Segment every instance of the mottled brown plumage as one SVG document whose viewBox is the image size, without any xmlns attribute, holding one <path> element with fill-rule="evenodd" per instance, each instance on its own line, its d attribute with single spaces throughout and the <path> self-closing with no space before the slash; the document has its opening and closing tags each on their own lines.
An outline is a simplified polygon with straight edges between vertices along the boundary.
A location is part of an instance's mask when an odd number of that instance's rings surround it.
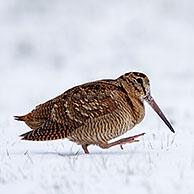
<svg viewBox="0 0 194 194">
<path fill-rule="evenodd" d="M 87 83 L 68 90 L 59 96 L 40 105 L 36 106 L 34 110 L 26 115 L 22 116 L 15 116 L 15 120 L 23 121 L 33 130 L 22 135 L 22 139 L 27 140 L 39 141 L 52 140 L 66 138 L 81 145 L 86 153 L 89 153 L 87 147 L 87 146 L 92 144 L 100 146 L 102 148 L 108 148 L 115 145 L 123 145 L 121 144 L 136 142 L 138 137 L 144 135 L 144 133 L 131 137 L 122 139 L 112 143 L 108 143 L 108 141 L 121 135 L 131 129 L 137 124 L 143 120 L 145 111 L 144 108 L 144 100 L 146 100 L 154 109 L 174 133 L 174 130 L 152 98 L 150 94 L 150 88 L 149 81 L 146 75 L 138 72 L 130 72 L 114 80 L 103 80 Z"/>
</svg>

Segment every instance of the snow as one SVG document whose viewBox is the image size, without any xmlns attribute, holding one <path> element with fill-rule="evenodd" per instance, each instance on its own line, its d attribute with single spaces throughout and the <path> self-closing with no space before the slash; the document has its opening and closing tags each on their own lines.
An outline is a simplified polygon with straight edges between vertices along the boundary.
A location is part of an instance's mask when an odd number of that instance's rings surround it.
<svg viewBox="0 0 194 194">
<path fill-rule="evenodd" d="M 194 189 L 194 134 L 193 130 L 194 106 L 194 57 L 193 53 L 194 39 L 193 13 L 194 2 L 190 0 L 152 0 L 148 1 L 108 0 L 89 1 L 89 0 L 56 1 L 36 0 L 32 1 L 20 0 L 0 0 L 0 7 L 0 194 L 12 193 L 19 194 L 57 194 L 70 193 L 83 194 L 96 193 L 107 194 L 111 193 L 162 194 L 192 194 Z M 140 71 L 145 73 L 150 77 L 153 96 L 174 126 L 177 133 L 173 134 L 147 104 L 146 107 L 146 115 L 144 121 L 124 136 L 128 136 L 144 132 L 147 133 L 140 142 L 124 146 L 124 151 L 117 147 L 106 150 L 93 146 L 89 147 L 90 155 L 84 155 L 81 147 L 67 140 L 63 140 L 47 142 L 26 142 L 20 140 L 19 135 L 30 130 L 24 124 L 13 120 L 13 115 L 22 115 L 33 109 L 36 105 L 56 96 L 69 88 L 81 83 L 104 78 L 115 78 L 128 71 Z"/>
</svg>

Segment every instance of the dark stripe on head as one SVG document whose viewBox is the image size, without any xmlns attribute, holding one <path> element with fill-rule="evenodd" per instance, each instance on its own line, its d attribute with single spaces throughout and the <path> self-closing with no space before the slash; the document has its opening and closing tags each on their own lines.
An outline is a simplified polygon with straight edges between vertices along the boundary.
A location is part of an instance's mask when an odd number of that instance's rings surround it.
<svg viewBox="0 0 194 194">
<path fill-rule="evenodd" d="M 146 94 L 146 91 L 144 86 L 142 82 L 141 84 L 144 94 Z"/>
<path fill-rule="evenodd" d="M 147 76 L 145 74 L 138 72 L 133 72 L 133 74 L 139 77 L 145 78 Z"/>
<path fill-rule="evenodd" d="M 146 92 L 145 88 L 143 84 L 143 80 L 140 78 L 138 78 L 136 79 L 139 84 L 141 84 L 141 86 L 143 90 L 144 94 L 146 94 Z"/>
</svg>

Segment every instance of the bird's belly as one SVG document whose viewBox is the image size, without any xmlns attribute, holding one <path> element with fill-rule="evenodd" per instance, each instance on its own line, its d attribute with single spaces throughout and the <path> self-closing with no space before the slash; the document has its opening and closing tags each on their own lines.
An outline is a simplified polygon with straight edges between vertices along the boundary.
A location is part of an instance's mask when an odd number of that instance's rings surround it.
<svg viewBox="0 0 194 194">
<path fill-rule="evenodd" d="M 129 109 L 125 108 L 121 110 L 118 110 L 110 114 L 102 116 L 102 117 L 91 119 L 93 120 L 88 120 L 84 125 L 74 130 L 68 137 L 68 139 L 82 145 L 85 144 L 95 144 L 97 145 L 101 143 L 105 143 L 110 140 L 115 138 L 123 134 L 134 127 L 138 122 L 137 121 L 133 116 L 133 115 Z"/>
</svg>

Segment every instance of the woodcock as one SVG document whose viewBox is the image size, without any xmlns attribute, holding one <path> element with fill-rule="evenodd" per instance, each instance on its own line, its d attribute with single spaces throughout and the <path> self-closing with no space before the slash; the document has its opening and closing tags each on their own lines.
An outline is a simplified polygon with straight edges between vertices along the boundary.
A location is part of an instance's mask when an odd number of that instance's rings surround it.
<svg viewBox="0 0 194 194">
<path fill-rule="evenodd" d="M 125 138 L 109 143 L 109 141 L 123 134 L 142 121 L 145 113 L 144 100 L 153 108 L 173 133 L 175 132 L 173 128 L 160 109 L 152 97 L 150 90 L 150 83 L 148 78 L 145 74 L 137 72 L 131 72 L 123 75 L 116 79 L 107 79 L 91 82 L 71 88 L 55 98 L 37 106 L 29 113 L 23 116 L 15 116 L 15 120 L 23 121 L 33 130 L 21 135 L 23 140 L 42 141 L 60 139 L 66 138 L 82 146 L 85 153 L 89 153 L 87 147 L 92 144 L 104 148 L 109 148 L 116 145 L 120 145 L 122 149 L 123 144 L 140 141 L 137 138 L 144 135 L 144 132 L 138 135 Z"/>
</svg>

